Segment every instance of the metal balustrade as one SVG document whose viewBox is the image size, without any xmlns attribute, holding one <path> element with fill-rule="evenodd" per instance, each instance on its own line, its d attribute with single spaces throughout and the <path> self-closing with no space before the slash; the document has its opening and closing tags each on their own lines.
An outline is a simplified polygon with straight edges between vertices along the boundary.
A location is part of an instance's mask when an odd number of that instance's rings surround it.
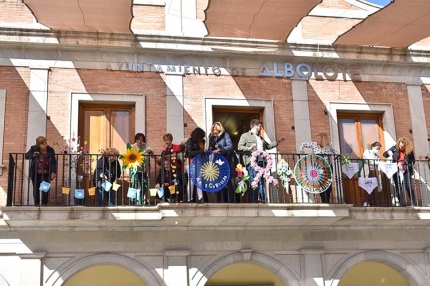
<svg viewBox="0 0 430 286">
<path fill-rule="evenodd" d="M 187 198 L 187 191 L 190 187 L 190 180 L 186 171 L 187 160 L 182 153 L 174 154 L 175 165 L 175 172 L 166 177 L 161 163 L 164 159 L 159 155 L 146 155 L 147 162 L 140 171 L 140 175 L 132 176 L 129 170 L 120 171 L 117 177 L 112 179 L 113 186 L 108 192 L 101 186 L 110 171 L 107 165 L 102 167 L 108 173 L 102 174 L 97 171 L 96 164 L 106 158 L 101 154 L 55 154 L 57 164 L 55 177 L 50 183 L 49 192 L 37 191 L 39 198 L 38 203 L 43 204 L 43 192 L 48 199 L 47 206 L 139 206 L 156 205 L 160 203 L 180 204 L 187 203 L 196 203 L 196 197 Z M 407 180 L 401 180 L 399 171 L 390 179 L 380 168 L 380 162 L 373 160 L 351 160 L 350 169 L 356 162 L 359 170 L 349 178 L 342 169 L 349 169 L 342 165 L 341 157 L 337 155 L 324 155 L 332 170 L 332 188 L 329 204 L 351 204 L 358 207 L 366 206 L 379 207 L 424 206 L 430 205 L 430 188 L 428 184 L 430 173 L 429 161 L 417 160 L 414 165 L 414 171 L 412 175 L 406 170 L 402 177 L 411 176 L 410 188 L 406 187 Z M 265 180 L 267 203 L 298 204 L 316 204 L 325 202 L 320 194 L 307 192 L 298 183 L 292 174 L 289 180 L 281 181 L 281 175 L 277 170 L 278 163 L 282 160 L 293 170 L 298 160 L 307 155 L 297 154 L 270 154 L 273 159 L 273 165 L 269 173 L 280 182 L 277 186 Z M 35 202 L 33 189 L 43 180 L 43 176 L 29 174 L 29 160 L 25 159 L 25 153 L 10 153 L 8 167 L 7 206 L 35 206 Z M 247 182 L 248 190 L 244 193 L 234 193 L 240 178 L 236 176 L 232 180 L 233 188 L 221 190 L 213 193 L 203 192 L 203 203 L 244 203 L 259 202 L 258 191 L 251 188 Z M 159 175 L 163 184 L 168 179 L 175 187 L 165 188 L 162 198 L 155 188 Z M 371 185 L 372 180 L 377 182 L 377 186 L 371 191 L 367 192 L 359 183 Z M 236 156 L 241 163 L 241 154 L 237 152 Z M 397 190 L 395 183 L 396 178 L 400 184 Z M 76 198 L 79 193 L 83 194 L 83 198 Z M 130 188 L 135 189 L 137 193 L 130 192 Z M 122 163 L 116 156 L 115 160 Z M 251 196 L 258 199 L 253 200 Z"/>
</svg>

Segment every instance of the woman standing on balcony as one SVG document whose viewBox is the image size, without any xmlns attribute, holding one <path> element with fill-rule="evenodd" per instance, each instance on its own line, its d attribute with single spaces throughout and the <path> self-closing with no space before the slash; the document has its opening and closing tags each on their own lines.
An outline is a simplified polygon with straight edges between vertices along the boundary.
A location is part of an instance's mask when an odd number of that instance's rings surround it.
<svg viewBox="0 0 430 286">
<path fill-rule="evenodd" d="M 205 144 L 205 138 L 206 134 L 204 130 L 198 127 L 191 132 L 190 138 L 186 141 L 186 156 L 190 163 L 193 158 L 202 154 L 206 153 Z M 187 191 L 188 195 L 188 202 L 194 201 L 194 183 L 190 178 L 189 183 L 189 187 Z M 203 201 L 203 191 L 196 186 L 197 191 L 196 202 L 201 204 Z M 191 175 L 189 172 L 189 163 L 187 172 L 191 178 Z"/>
<path fill-rule="evenodd" d="M 366 149 L 363 153 L 361 163 L 363 167 L 363 173 L 360 172 L 360 176 L 368 177 L 376 177 L 378 181 L 378 192 L 373 192 L 370 196 L 367 192 L 362 193 L 365 197 L 363 206 L 369 206 L 373 205 L 378 201 L 377 197 L 379 192 L 382 191 L 381 186 L 381 181 L 380 174 L 377 170 L 377 165 L 379 164 L 380 158 L 379 154 L 381 146 L 380 142 L 376 141 L 370 145 L 371 149 Z"/>
<path fill-rule="evenodd" d="M 215 122 L 211 127 L 211 133 L 209 136 L 209 147 L 208 149 L 213 151 L 213 153 L 219 153 L 225 157 L 230 166 L 230 179 L 225 187 L 221 191 L 222 196 L 221 198 L 221 202 L 226 203 L 233 203 L 234 192 L 232 180 L 234 179 L 235 175 L 235 168 L 237 163 L 234 161 L 235 155 L 233 149 L 233 144 L 229 135 L 224 128 L 220 122 Z"/>
<path fill-rule="evenodd" d="M 407 193 L 411 201 L 411 206 L 415 206 L 415 199 L 414 192 L 411 186 L 411 177 L 414 173 L 414 169 L 413 167 L 415 160 L 412 144 L 410 140 L 403 137 L 398 139 L 397 143 L 385 152 L 383 154 L 384 157 L 387 158 L 391 157 L 393 163 L 397 163 L 398 168 L 398 172 L 394 174 L 393 179 L 396 187 L 396 191 L 397 197 L 401 206 L 405 206 L 406 204 L 404 200 L 402 189 L 402 182 L 404 183 Z"/>
<path fill-rule="evenodd" d="M 94 175 L 96 190 L 97 202 L 99 206 L 103 205 L 105 199 L 108 197 L 108 205 L 115 205 L 115 192 L 112 188 L 104 189 L 103 184 L 105 181 L 111 184 L 118 179 L 121 175 L 121 170 L 120 165 L 118 159 L 119 153 L 117 149 L 111 147 L 103 153 L 103 155 L 97 162 L 96 171 L 95 169 Z M 103 195 L 105 190 L 109 195 Z"/>
<path fill-rule="evenodd" d="M 147 167 L 142 165 L 135 169 L 130 169 L 130 177 L 131 187 L 138 189 L 140 191 L 137 197 L 137 205 L 149 204 L 149 198 L 147 201 L 147 196 L 146 192 L 147 188 L 148 178 L 145 168 Z M 143 149 L 143 155 L 154 155 L 153 150 L 145 144 L 146 138 L 143 133 L 136 133 L 135 138 L 135 142 L 132 146 L 134 150 L 138 150 Z"/>
<path fill-rule="evenodd" d="M 33 186 L 33 190 L 34 204 L 39 206 L 40 202 L 40 186 L 42 181 L 49 183 L 50 181 L 55 179 L 57 171 L 57 162 L 55 157 L 55 153 L 54 149 L 47 144 L 47 139 L 41 135 L 36 138 L 36 145 L 31 146 L 28 152 L 26 153 L 25 158 L 31 160 L 30 165 L 30 169 L 29 173 Z M 42 205 L 47 205 L 49 200 L 49 191 L 45 192 L 42 192 Z"/>
<path fill-rule="evenodd" d="M 163 161 L 165 165 L 165 157 L 170 158 L 171 162 L 170 161 L 172 171 L 176 173 L 176 175 L 182 182 L 186 181 L 185 174 L 181 171 L 183 171 L 183 154 L 185 147 L 186 140 L 181 142 L 181 144 L 173 144 L 173 136 L 170 132 L 163 135 L 164 148 L 161 153 L 161 161 L 158 157 L 156 160 L 158 166 L 160 166 Z M 176 200 L 181 202 L 184 200 L 184 196 L 183 191 L 186 186 L 181 183 L 177 188 L 178 195 L 176 196 Z"/>
<path fill-rule="evenodd" d="M 319 133 L 316 138 L 316 142 L 302 142 L 299 148 L 299 152 L 303 154 L 305 153 L 303 149 L 306 148 L 311 148 L 313 153 L 319 155 L 329 155 L 338 154 L 338 153 L 333 147 L 331 143 L 329 142 L 328 137 L 326 133 Z M 327 190 L 323 192 L 320 194 L 322 203 L 329 203 L 332 190 L 332 185 L 330 185 Z"/>
</svg>

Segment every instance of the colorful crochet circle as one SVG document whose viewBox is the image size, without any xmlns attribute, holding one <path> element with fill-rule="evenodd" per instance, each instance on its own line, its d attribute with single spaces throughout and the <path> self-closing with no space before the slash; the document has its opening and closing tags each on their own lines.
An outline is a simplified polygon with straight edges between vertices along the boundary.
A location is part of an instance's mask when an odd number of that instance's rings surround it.
<svg viewBox="0 0 430 286">
<path fill-rule="evenodd" d="M 303 188 L 306 192 L 313 193 L 322 193 L 328 189 L 332 182 L 332 170 L 329 163 L 322 156 L 314 155 L 308 155 L 299 159 L 296 164 L 294 170 L 295 179 L 298 185 Z"/>
</svg>

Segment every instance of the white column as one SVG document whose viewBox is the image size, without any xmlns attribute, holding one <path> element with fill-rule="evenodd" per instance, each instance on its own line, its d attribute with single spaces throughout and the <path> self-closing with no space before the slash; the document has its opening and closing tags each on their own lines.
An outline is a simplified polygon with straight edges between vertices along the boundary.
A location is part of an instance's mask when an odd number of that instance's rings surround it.
<svg viewBox="0 0 430 286">
<path fill-rule="evenodd" d="M 182 26 L 182 11 L 183 1 L 181 0 L 166 0 L 165 19 L 165 28 L 167 33 L 173 35 L 183 35 Z"/>
<path fill-rule="evenodd" d="M 4 137 L 5 117 L 6 97 L 6 90 L 0 90 L 0 177 L 2 174 L 3 168 L 5 167 L 3 164 L 3 155 Z M 8 156 L 8 153 L 4 155 Z"/>
<path fill-rule="evenodd" d="M 23 254 L 19 255 L 21 259 L 21 281 L 20 285 L 25 286 L 32 285 L 36 286 L 37 285 L 43 285 L 42 278 L 42 265 L 41 260 L 45 255 L 45 253 L 35 253 L 31 254 Z"/>
<path fill-rule="evenodd" d="M 167 117 L 167 126 L 166 130 L 172 134 L 174 139 L 174 143 L 179 143 L 184 137 L 184 111 L 183 82 L 183 78 L 182 74 L 172 74 L 166 75 L 167 93 L 166 101 Z"/>
<path fill-rule="evenodd" d="M 29 99 L 27 133 L 27 141 L 26 152 L 33 145 L 35 145 L 35 139 L 39 136 L 46 136 L 47 104 L 47 99 L 48 69 L 31 69 L 30 74 L 30 82 Z M 24 187 L 24 202 L 27 202 L 27 183 Z M 27 178 L 29 169 L 28 165 L 29 163 L 26 159 L 25 174 L 25 178 Z M 30 191 L 30 199 L 29 203 L 33 204 L 33 199 Z"/>
<path fill-rule="evenodd" d="M 165 257 L 165 270 L 166 268 L 164 280 L 167 286 L 188 286 L 188 276 L 187 257 L 191 252 L 188 250 L 170 250 L 168 251 L 164 251 Z"/>
<path fill-rule="evenodd" d="M 292 79 L 292 93 L 293 101 L 294 123 L 295 131 L 296 149 L 297 153 L 299 148 L 299 147 L 302 142 L 308 142 L 312 141 L 311 134 L 310 118 L 307 88 L 307 81 L 303 80 L 298 80 Z"/>
<path fill-rule="evenodd" d="M 415 155 L 427 154 L 429 153 L 428 132 L 427 134 L 426 118 L 424 109 L 421 89 L 421 85 L 412 85 L 408 84 L 407 87 L 409 103 L 412 125 L 412 132 L 414 143 L 414 151 Z"/>
<path fill-rule="evenodd" d="M 302 258 L 302 262 L 301 265 L 304 281 L 303 285 L 310 286 L 325 286 L 325 282 L 323 262 L 323 258 L 324 252 L 318 249 L 304 249 L 300 250 Z"/>
<path fill-rule="evenodd" d="M 37 136 L 46 136 L 47 103 L 47 99 L 48 69 L 31 69 L 30 78 L 29 110 L 28 117 L 27 140 L 27 150 L 33 145 L 35 144 L 35 140 Z"/>
<path fill-rule="evenodd" d="M 408 84 L 407 88 L 411 119 L 412 127 L 412 134 L 414 142 L 414 153 L 417 160 L 420 155 L 429 154 L 429 146 L 427 129 L 425 117 L 426 117 L 423 105 L 422 93 L 421 89 L 421 85 L 416 85 Z M 430 187 L 423 184 L 421 188 L 421 198 L 423 202 L 423 206 L 430 206 Z M 420 180 L 429 180 L 430 176 L 430 170 L 426 166 L 420 165 L 418 170 L 421 176 Z"/>
</svg>

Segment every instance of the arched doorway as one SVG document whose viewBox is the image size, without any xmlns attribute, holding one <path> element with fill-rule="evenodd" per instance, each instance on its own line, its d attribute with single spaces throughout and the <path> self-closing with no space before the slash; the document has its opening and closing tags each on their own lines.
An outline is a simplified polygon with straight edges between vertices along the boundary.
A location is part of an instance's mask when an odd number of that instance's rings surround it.
<svg viewBox="0 0 430 286">
<path fill-rule="evenodd" d="M 370 285 L 375 286 L 409 286 L 409 284 L 404 277 L 399 274 L 396 270 L 388 266 L 381 263 L 375 262 L 363 262 L 356 265 L 347 271 L 342 277 L 339 282 L 338 286 L 366 286 Z"/>
<path fill-rule="evenodd" d="M 127 255 L 111 254 L 106 254 L 96 254 L 78 258 L 71 259 L 61 265 L 48 277 L 44 285 L 51 286 L 65 286 L 80 285 L 84 286 L 93 285 L 136 285 L 141 286 L 145 285 L 158 286 L 166 285 L 154 268 L 142 260 L 126 256 Z M 119 271 L 120 273 L 114 275 L 119 276 L 123 274 L 131 279 L 135 279 L 134 274 L 141 280 L 132 280 L 139 282 L 136 284 L 126 284 L 122 281 L 116 284 L 110 283 L 102 284 L 98 278 L 104 276 L 106 278 L 111 277 L 114 272 L 110 270 Z M 88 273 L 97 278 L 97 283 L 93 284 L 85 284 L 85 282 L 78 284 L 68 284 L 73 278 L 77 279 L 83 275 L 88 275 Z M 115 281 L 116 277 L 109 280 L 110 281 Z M 100 275 L 100 269 L 102 272 Z"/>
<path fill-rule="evenodd" d="M 209 286 L 214 285 L 265 285 L 282 286 L 284 285 L 273 273 L 266 269 L 262 267 L 255 264 L 249 263 L 236 263 L 224 267 L 216 272 L 214 275 L 212 275 L 205 285 Z"/>
<path fill-rule="evenodd" d="M 130 271 L 124 268 L 116 266 L 108 265 L 98 265 L 86 269 L 79 272 L 74 275 L 63 284 L 65 286 L 92 286 L 99 285 L 110 286 L 125 285 L 142 286 L 146 286 L 145 282 L 140 279 L 137 275 Z"/>
</svg>

